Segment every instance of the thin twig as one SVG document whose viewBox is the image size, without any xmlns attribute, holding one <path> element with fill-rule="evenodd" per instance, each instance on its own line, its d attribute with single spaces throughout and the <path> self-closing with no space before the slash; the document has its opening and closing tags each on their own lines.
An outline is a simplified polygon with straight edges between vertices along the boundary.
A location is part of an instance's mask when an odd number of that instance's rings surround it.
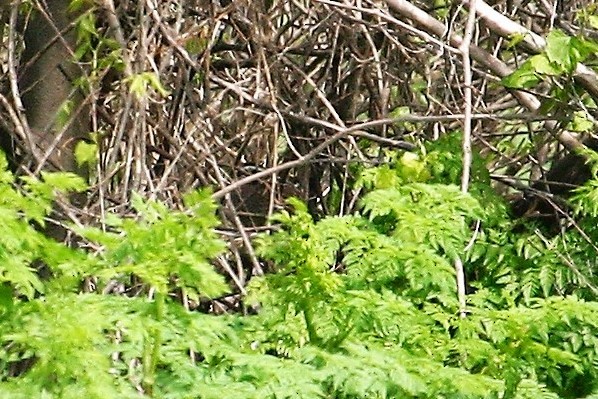
<svg viewBox="0 0 598 399">
<path fill-rule="evenodd" d="M 472 122 L 471 118 L 472 112 L 472 78 L 470 54 L 469 51 L 475 26 L 476 11 L 475 10 L 476 0 L 472 0 L 471 2 L 463 39 L 459 49 L 462 55 L 463 69 L 463 84 L 464 104 L 463 135 L 462 144 L 463 150 L 461 188 L 462 192 L 467 193 L 469 188 L 469 184 L 472 158 L 471 137 Z M 460 306 L 460 313 L 461 317 L 466 317 L 466 300 L 465 277 L 462 261 L 458 258 L 455 263 L 455 267 L 457 278 L 457 286 L 458 298 Z"/>
</svg>

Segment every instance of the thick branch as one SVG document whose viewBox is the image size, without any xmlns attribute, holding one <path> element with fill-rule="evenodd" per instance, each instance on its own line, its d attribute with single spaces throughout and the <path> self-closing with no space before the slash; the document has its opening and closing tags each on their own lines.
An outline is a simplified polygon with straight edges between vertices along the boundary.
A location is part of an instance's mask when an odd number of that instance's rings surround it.
<svg viewBox="0 0 598 399">
<path fill-rule="evenodd" d="M 546 46 L 546 40 L 541 36 L 526 28 L 497 11 L 481 0 L 476 0 L 476 11 L 478 15 L 492 31 L 505 38 L 509 38 L 515 35 L 523 35 L 523 40 L 521 43 L 530 53 L 539 53 L 543 51 Z M 598 99 L 598 77 L 595 71 L 580 63 L 579 62 L 574 73 L 574 77 L 586 90 L 592 97 Z M 472 0 L 464 0 L 464 3 L 469 6 L 473 3 Z"/>
<path fill-rule="evenodd" d="M 386 0 L 386 3 L 397 12 L 416 23 L 429 32 L 441 37 L 445 36 L 447 32 L 444 24 L 434 18 L 427 13 L 412 4 L 406 0 Z M 469 49 L 471 57 L 477 62 L 487 68 L 497 76 L 503 77 L 508 75 L 514 71 L 500 60 L 481 48 L 473 45 L 470 45 Z M 520 103 L 531 111 L 537 111 L 540 106 L 540 102 L 534 95 L 518 90 L 513 90 L 512 94 Z M 563 145 L 572 150 L 582 148 L 583 144 L 568 132 L 564 131 L 555 136 Z M 452 34 L 448 38 L 449 43 L 456 48 L 462 46 L 463 39 L 460 35 Z M 550 121 L 545 124 L 546 129 L 553 132 L 556 124 Z"/>
</svg>

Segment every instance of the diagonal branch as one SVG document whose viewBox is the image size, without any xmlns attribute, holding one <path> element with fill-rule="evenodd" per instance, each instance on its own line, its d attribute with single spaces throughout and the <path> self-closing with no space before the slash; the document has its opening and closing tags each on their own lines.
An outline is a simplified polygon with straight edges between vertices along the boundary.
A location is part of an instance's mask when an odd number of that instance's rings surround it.
<svg viewBox="0 0 598 399">
<path fill-rule="evenodd" d="M 447 34 L 444 24 L 412 4 L 406 0 L 386 0 L 386 3 L 394 10 L 419 25 L 430 33 L 442 37 Z M 477 62 L 487 68 L 497 76 L 503 78 L 514 71 L 499 59 L 483 49 L 474 45 L 470 45 L 469 50 L 471 57 Z M 540 108 L 540 101 L 532 94 L 519 90 L 513 90 L 512 94 L 523 106 L 534 112 Z M 557 133 L 553 133 L 558 140 L 569 149 L 573 150 L 582 148 L 583 144 L 567 131 Z M 447 39 L 452 46 L 459 47 L 463 44 L 463 39 L 460 35 L 454 34 L 449 34 Z M 548 131 L 554 132 L 557 123 L 546 121 L 545 126 Z"/>
<path fill-rule="evenodd" d="M 522 35 L 523 39 L 521 43 L 530 53 L 539 53 L 543 51 L 546 46 L 546 40 L 541 36 L 526 28 L 497 11 L 481 0 L 464 0 L 464 3 L 470 7 L 476 1 L 476 11 L 479 17 L 484 20 L 485 24 L 489 29 L 503 37 L 508 38 L 517 35 Z M 593 98 L 598 99 L 598 76 L 595 71 L 583 64 L 578 62 L 574 75 L 575 80 L 584 87 Z"/>
</svg>

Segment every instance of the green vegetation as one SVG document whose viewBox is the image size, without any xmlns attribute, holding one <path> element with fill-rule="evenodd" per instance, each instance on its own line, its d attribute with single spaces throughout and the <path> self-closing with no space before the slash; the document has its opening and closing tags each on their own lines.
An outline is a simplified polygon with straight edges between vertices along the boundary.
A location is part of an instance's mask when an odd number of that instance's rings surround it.
<svg viewBox="0 0 598 399">
<path fill-rule="evenodd" d="M 171 399 L 395 399 L 598 399 L 598 161 L 596 136 L 598 25 L 595 2 L 500 2 L 467 2 L 209 1 L 24 1 L 1 4 L 0 146 L 8 156 L 0 155 L 0 399 L 158 398 Z M 46 233 L 60 225 L 72 235 L 58 243 Z M 465 306 L 457 286 L 462 264 L 466 281 Z M 238 301 L 223 311 L 214 305 L 232 297 Z M 73 193 L 83 193 L 69 206 L 62 200 Z"/>
<path fill-rule="evenodd" d="M 67 174 L 45 174 L 42 181 L 21 178 L 19 190 L 2 160 L 0 244 L 2 285 L 0 307 L 1 398 L 123 398 L 144 396 L 160 398 L 572 398 L 592 394 L 597 381 L 598 308 L 587 271 L 592 268 L 586 242 L 571 230 L 560 243 L 569 247 L 567 259 L 555 255 L 557 243 L 526 232 L 515 233 L 504 204 L 495 196 L 462 194 L 435 160 L 447 165 L 449 154 L 431 150 L 426 156 L 406 155 L 393 165 L 364 170 L 359 184 L 367 188 L 358 213 L 341 217 L 327 217 L 315 223 L 300 200 L 289 200 L 294 210 L 276 215 L 280 228 L 275 234 L 261 236 L 258 249 L 262 258 L 268 260 L 274 272 L 251 281 L 246 304 L 259 305 L 257 315 L 210 315 L 186 310 L 171 293 L 183 292 L 193 299 L 218 296 L 230 288 L 208 262 L 224 248 L 212 229 L 218 224 L 209 192 L 195 192 L 185 196 L 185 211 L 171 211 L 158 202 L 134 200 L 137 219 L 110 218 L 109 233 L 87 227 L 80 234 L 100 248 L 95 255 L 56 244 L 34 229 L 50 210 L 54 190 L 82 189 L 80 180 Z M 457 255 L 464 259 L 471 282 L 466 318 L 459 317 L 453 262 Z M 135 295 L 97 294 L 114 281 L 142 290 Z M 83 293 L 79 284 L 94 275 L 95 293 Z M 486 193 L 483 169 L 477 169 L 476 193 Z"/>
</svg>

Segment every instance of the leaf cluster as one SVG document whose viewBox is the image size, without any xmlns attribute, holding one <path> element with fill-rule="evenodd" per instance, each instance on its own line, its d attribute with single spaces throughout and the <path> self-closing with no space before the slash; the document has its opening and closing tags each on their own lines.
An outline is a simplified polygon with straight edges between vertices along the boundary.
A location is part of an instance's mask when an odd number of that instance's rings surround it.
<svg viewBox="0 0 598 399">
<path fill-rule="evenodd" d="M 174 212 L 161 203 L 133 197 L 137 218 L 109 217 L 107 231 L 87 227 L 79 232 L 101 249 L 92 255 L 47 240 L 29 224 L 42 222 L 50 210 L 55 186 L 65 190 L 81 188 L 80 182 L 67 175 L 44 175 L 44 181 L 26 179 L 19 191 L 10 172 L 0 174 L 2 226 L 11 226 L 0 239 L 3 258 L 0 347 L 0 396 L 13 398 L 138 397 L 189 398 L 569 398 L 586 396 L 595 391 L 598 342 L 598 307 L 588 288 L 569 279 L 564 287 L 555 276 L 567 269 L 560 261 L 549 262 L 550 240 L 532 242 L 532 236 L 505 230 L 508 221 L 491 224 L 476 233 L 476 221 L 498 218 L 500 204 L 480 206 L 481 194 L 464 194 L 454 185 L 434 181 L 433 159 L 416 157 L 428 162 L 414 181 L 394 180 L 381 188 L 370 185 L 357 214 L 313 220 L 304 203 L 291 198 L 293 209 L 276 215 L 280 231 L 259 237 L 258 252 L 276 271 L 251 281 L 246 301 L 260 305 L 258 316 L 229 315 L 221 317 L 186 311 L 170 294 L 179 291 L 195 299 L 218 295 L 230 289 L 208 260 L 223 251 L 223 244 L 212 232 L 218 221 L 208 192 L 193 192 L 185 197 L 186 209 Z M 454 258 L 461 257 L 471 274 L 466 317 L 461 318 L 455 295 Z M 99 292 L 115 280 L 129 288 L 132 276 L 140 290 L 121 296 L 79 292 L 78 282 L 93 275 Z M 46 263 L 51 275 L 43 279 L 32 266 L 37 259 Z M 406 175 L 387 167 L 368 176 Z M 582 252 L 580 240 L 574 246 Z"/>
</svg>

